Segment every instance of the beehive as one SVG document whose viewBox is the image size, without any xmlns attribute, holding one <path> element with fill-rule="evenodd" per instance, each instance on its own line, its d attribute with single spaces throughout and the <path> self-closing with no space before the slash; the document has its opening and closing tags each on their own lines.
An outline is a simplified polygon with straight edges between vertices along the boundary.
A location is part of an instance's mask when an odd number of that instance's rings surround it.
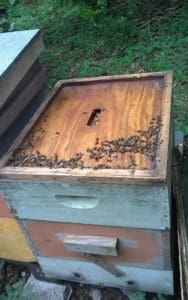
<svg viewBox="0 0 188 300">
<path fill-rule="evenodd" d="M 44 50 L 44 45 L 39 30 L 29 30 L 1 33 L 0 34 L 0 92 L 0 137 L 3 135 L 15 120 L 31 102 L 34 102 L 36 98 L 41 96 L 43 91 L 43 95 L 45 90 L 46 76 L 45 72 L 40 65 L 39 58 L 40 53 Z"/>
<path fill-rule="evenodd" d="M 7 152 L 1 157 L 0 187 L 9 206 L 13 208 L 18 219 L 22 220 L 26 231 L 33 242 L 38 260 L 46 276 L 99 284 L 122 286 L 151 291 L 173 293 L 173 276 L 170 247 L 171 221 L 170 173 L 171 159 L 171 105 L 172 73 L 168 72 L 152 73 L 91 78 L 59 81 L 49 97 L 39 108 Z M 92 237 L 98 243 L 103 237 L 116 239 L 117 243 L 114 257 L 105 252 L 103 244 L 94 246 L 91 242 Z M 74 248 L 70 241 L 70 234 L 79 242 Z M 93 246 L 94 261 L 88 254 Z M 113 274 L 113 267 L 119 270 L 119 276 Z M 83 246 L 83 236 L 89 244 Z M 56 265 L 62 266 L 59 270 Z M 84 253 L 84 258 L 80 251 Z"/>
</svg>

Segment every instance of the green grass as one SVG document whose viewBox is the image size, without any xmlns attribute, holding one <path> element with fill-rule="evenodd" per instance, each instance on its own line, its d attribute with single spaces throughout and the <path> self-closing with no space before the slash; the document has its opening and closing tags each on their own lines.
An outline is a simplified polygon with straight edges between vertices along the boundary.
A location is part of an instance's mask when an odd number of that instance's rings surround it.
<svg viewBox="0 0 188 300">
<path fill-rule="evenodd" d="M 187 56 L 188 58 L 188 8 L 187 1 L 151 1 L 144 0 L 140 1 L 117 1 L 119 4 L 108 6 L 106 1 L 82 1 L 42 0 L 40 1 L 17 1 L 10 7 L 8 17 L 9 15 L 10 30 L 18 30 L 36 28 L 41 28 L 43 37 L 46 47 L 46 51 L 42 54 L 41 59 L 44 66 L 48 69 L 49 79 L 49 85 L 51 88 L 58 79 L 68 78 L 142 72 L 173 70 L 174 74 L 174 107 L 176 128 L 188 133 L 188 115 L 187 96 L 186 91 L 188 87 L 187 71 L 188 63 Z"/>
</svg>

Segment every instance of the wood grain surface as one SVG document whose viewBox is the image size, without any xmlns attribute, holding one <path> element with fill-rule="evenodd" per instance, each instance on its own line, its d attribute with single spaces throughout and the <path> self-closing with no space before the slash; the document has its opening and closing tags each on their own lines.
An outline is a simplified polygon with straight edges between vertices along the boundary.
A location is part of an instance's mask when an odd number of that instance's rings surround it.
<svg viewBox="0 0 188 300">
<path fill-rule="evenodd" d="M 135 74 L 130 74 L 74 79 L 62 80 L 58 81 L 48 97 L 46 98 L 6 152 L 2 156 L 0 160 L 0 175 L 2 179 L 19 179 L 35 180 L 39 181 L 44 180 L 50 180 L 70 182 L 84 182 L 140 184 L 153 184 L 170 181 L 168 175 L 171 164 L 171 148 L 172 143 L 170 133 L 172 125 L 171 119 L 172 103 L 172 71 L 166 72 L 143 73 Z M 158 87 L 150 90 L 147 89 L 149 98 L 155 102 L 156 106 L 161 103 L 160 107 L 162 126 L 160 132 L 154 161 L 142 154 L 137 153 L 132 155 L 136 167 L 130 168 L 129 164 L 131 159 L 130 154 L 123 154 L 119 153 L 119 157 L 108 163 L 109 169 L 95 169 L 95 161 L 91 161 L 87 155 L 89 153 L 84 153 L 84 161 L 85 167 L 84 169 L 76 167 L 72 169 L 69 165 L 57 168 L 52 166 L 37 164 L 33 165 L 23 164 L 21 162 L 29 157 L 36 157 L 37 151 L 41 151 L 41 147 L 48 149 L 50 155 L 57 154 L 57 150 L 67 152 L 72 146 L 71 137 L 66 149 L 60 142 L 68 141 L 70 134 L 70 128 L 66 135 L 62 137 L 58 130 L 54 135 L 52 129 L 48 130 L 45 123 L 49 123 L 49 116 L 45 113 L 54 109 L 56 100 L 60 97 L 63 90 L 72 87 L 85 87 L 98 85 L 113 84 L 118 82 L 121 84 L 126 83 L 127 87 L 135 83 L 135 81 L 142 91 L 146 83 L 151 82 L 150 88 L 156 86 Z M 80 130 L 79 134 L 82 134 L 86 141 L 96 141 L 92 133 L 93 127 L 95 127 L 94 131 L 102 135 L 102 131 L 96 130 L 100 128 L 102 123 L 103 117 L 105 111 L 101 109 L 102 114 L 99 122 L 94 126 L 88 126 L 88 122 L 92 113 L 88 116 L 87 123 L 84 128 L 77 126 Z M 21 161 L 19 157 L 21 153 L 18 151 L 18 158 L 18 164 L 7 164 L 10 158 L 15 156 L 15 150 L 25 147 L 25 143 L 29 140 L 26 136 L 34 137 L 35 151 L 31 146 L 30 149 L 23 149 L 29 154 L 23 154 Z M 146 105 L 143 104 L 143 108 L 145 119 L 149 119 L 146 109 L 151 101 L 146 98 Z M 75 142 L 75 148 L 74 153 L 78 153 L 82 138 L 76 136 L 77 140 L 77 146 Z M 137 106 L 134 110 L 134 120 L 129 124 L 128 128 L 130 132 L 130 124 L 137 124 Z M 45 128 L 41 128 L 39 124 L 44 125 L 49 133 L 52 131 L 51 139 L 46 138 Z M 132 103 L 134 107 L 133 91 L 128 88 Z M 152 91 L 155 92 L 156 89 L 159 93 L 160 98 L 153 96 Z M 89 168 L 87 160 L 92 164 L 94 168 Z M 125 167 L 116 164 L 121 160 Z M 114 123 L 111 119 L 111 129 L 114 128 Z M 68 118 L 69 124 L 72 124 L 72 118 Z M 50 126 L 58 127 L 56 122 Z M 47 144 L 43 143 L 45 137 Z M 51 144 L 55 147 L 53 152 Z M 139 157 L 142 156 L 139 165 Z M 144 164 L 150 166 L 144 168 Z M 95 106 L 94 110 L 100 108 Z M 151 110 L 149 115 L 153 116 Z M 140 124 L 143 123 L 140 117 Z M 37 127 L 40 132 L 36 131 Z M 89 148 L 85 145 L 85 149 Z M 50 159 L 54 159 L 52 155 Z M 140 104 L 138 99 L 137 104 Z M 115 168 L 117 165 L 119 169 Z"/>
<path fill-rule="evenodd" d="M 97 137 L 101 141 L 118 139 L 122 137 L 126 139 L 134 135 L 139 135 L 138 130 L 148 131 L 151 119 L 161 114 L 161 110 L 164 87 L 163 77 L 138 80 L 125 81 L 119 80 L 102 82 L 96 83 L 78 84 L 62 87 L 54 100 L 44 112 L 41 116 L 33 131 L 32 146 L 25 151 L 28 155 L 38 151 L 48 157 L 57 154 L 58 158 L 67 160 L 73 157 L 79 152 L 84 153 L 84 164 L 89 167 L 93 167 L 99 163 L 94 160 L 89 158 L 88 148 L 94 148 Z M 133 157 L 138 169 L 152 169 L 150 158 L 143 154 L 126 152 L 119 154 L 109 162 L 107 156 L 100 160 L 100 163 L 112 166 L 110 167 L 128 168 L 131 163 L 130 155 Z M 92 115 L 97 110 L 101 110 L 100 118 L 96 124 L 90 125 L 89 121 Z"/>
</svg>

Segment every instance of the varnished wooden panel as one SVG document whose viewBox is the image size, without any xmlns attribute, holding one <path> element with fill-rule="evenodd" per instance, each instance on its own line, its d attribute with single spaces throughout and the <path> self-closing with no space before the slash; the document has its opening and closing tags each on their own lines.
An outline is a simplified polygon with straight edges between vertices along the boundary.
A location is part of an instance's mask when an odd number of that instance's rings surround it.
<svg viewBox="0 0 188 300">
<path fill-rule="evenodd" d="M 138 268 L 119 265 L 115 265 L 126 275 L 118 278 L 95 264 L 78 260 L 72 259 L 58 259 L 46 257 L 42 257 L 38 256 L 37 259 L 46 277 L 50 278 L 61 279 L 86 283 L 97 285 L 104 285 L 117 287 L 122 288 L 130 288 L 134 290 L 153 292 L 173 295 L 174 293 L 173 270 L 161 270 L 142 268 Z"/>
<path fill-rule="evenodd" d="M 61 258 L 65 258 L 84 259 L 80 253 L 67 250 L 64 244 L 64 239 L 67 234 L 97 236 L 115 237 L 118 239 L 117 250 L 117 256 L 104 256 L 108 261 L 115 263 L 148 268 L 163 269 L 171 269 L 170 254 L 170 240 L 169 231 L 162 232 L 162 231 L 147 230 L 131 229 L 119 227 L 74 224 L 68 223 L 63 223 L 39 221 L 24 221 L 24 226 L 30 238 L 33 242 L 39 256 L 45 256 Z"/>
<path fill-rule="evenodd" d="M 171 110 L 172 72 L 158 72 L 155 73 L 131 74 L 67 80 L 62 80 L 57 83 L 49 96 L 41 105 L 0 161 L 1 168 L 0 173 L 2 178 L 21 179 L 51 180 L 76 181 L 94 181 L 112 183 L 123 183 L 151 184 L 168 180 L 167 174 L 171 161 L 168 157 L 170 145 Z M 107 151 L 106 144 L 100 144 L 106 140 L 113 145 L 114 141 L 119 150 L 115 154 Z M 94 157 L 101 146 L 103 147 L 102 156 L 98 159 L 92 158 L 87 149 L 94 149 Z M 93 112 L 101 109 L 100 117 L 95 118 L 95 123 L 90 122 Z M 123 151 L 118 141 L 122 142 L 123 138 L 123 143 L 129 140 L 129 146 Z M 74 161 L 82 153 L 78 166 Z M 134 142 L 133 152 L 129 148 L 133 138 Z M 156 120 L 160 120 L 160 124 L 155 124 Z M 150 133 L 152 137 L 146 142 Z M 154 126 L 154 136 L 151 131 Z"/>
<path fill-rule="evenodd" d="M 68 160 L 75 157 L 76 153 L 84 153 L 83 160 L 86 167 L 93 167 L 99 164 L 104 164 L 116 168 L 128 168 L 134 160 L 137 169 L 154 169 L 149 157 L 140 153 L 120 153 L 117 158 L 113 156 L 109 159 L 108 155 L 101 159 L 99 162 L 90 158 L 87 149 L 95 147 L 96 139 L 99 139 L 99 143 L 106 140 L 112 140 L 122 138 L 127 139 L 132 136 L 136 135 L 140 136 L 139 131 L 147 131 L 153 118 L 160 115 L 161 111 L 164 88 L 164 81 L 161 77 L 153 79 L 131 80 L 120 81 L 116 80 L 97 83 L 79 84 L 68 86 L 63 86 L 52 103 L 45 111 L 41 117 L 37 125 L 31 133 L 32 137 L 32 146 L 23 151 L 27 154 L 31 154 L 38 151 L 43 155 L 51 157 L 57 154 L 58 158 Z M 88 123 L 92 114 L 96 109 L 101 109 L 101 114 L 100 119 L 96 125 L 89 126 Z M 27 137 L 30 141 L 31 136 Z"/>
<path fill-rule="evenodd" d="M 12 218 L 0 217 L 0 257 L 1 259 L 5 259 L 24 262 L 35 262 L 36 260 L 32 251 L 18 224 L 15 219 Z"/>
</svg>

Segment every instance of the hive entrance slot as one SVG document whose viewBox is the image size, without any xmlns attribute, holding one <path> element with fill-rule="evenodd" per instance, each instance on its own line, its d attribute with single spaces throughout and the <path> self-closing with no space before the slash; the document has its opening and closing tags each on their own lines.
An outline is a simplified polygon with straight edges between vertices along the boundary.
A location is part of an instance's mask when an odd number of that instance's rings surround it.
<svg viewBox="0 0 188 300">
<path fill-rule="evenodd" d="M 98 108 L 93 110 L 87 123 L 87 126 L 94 126 L 98 124 L 100 122 L 101 118 L 101 114 L 102 110 Z"/>
</svg>

